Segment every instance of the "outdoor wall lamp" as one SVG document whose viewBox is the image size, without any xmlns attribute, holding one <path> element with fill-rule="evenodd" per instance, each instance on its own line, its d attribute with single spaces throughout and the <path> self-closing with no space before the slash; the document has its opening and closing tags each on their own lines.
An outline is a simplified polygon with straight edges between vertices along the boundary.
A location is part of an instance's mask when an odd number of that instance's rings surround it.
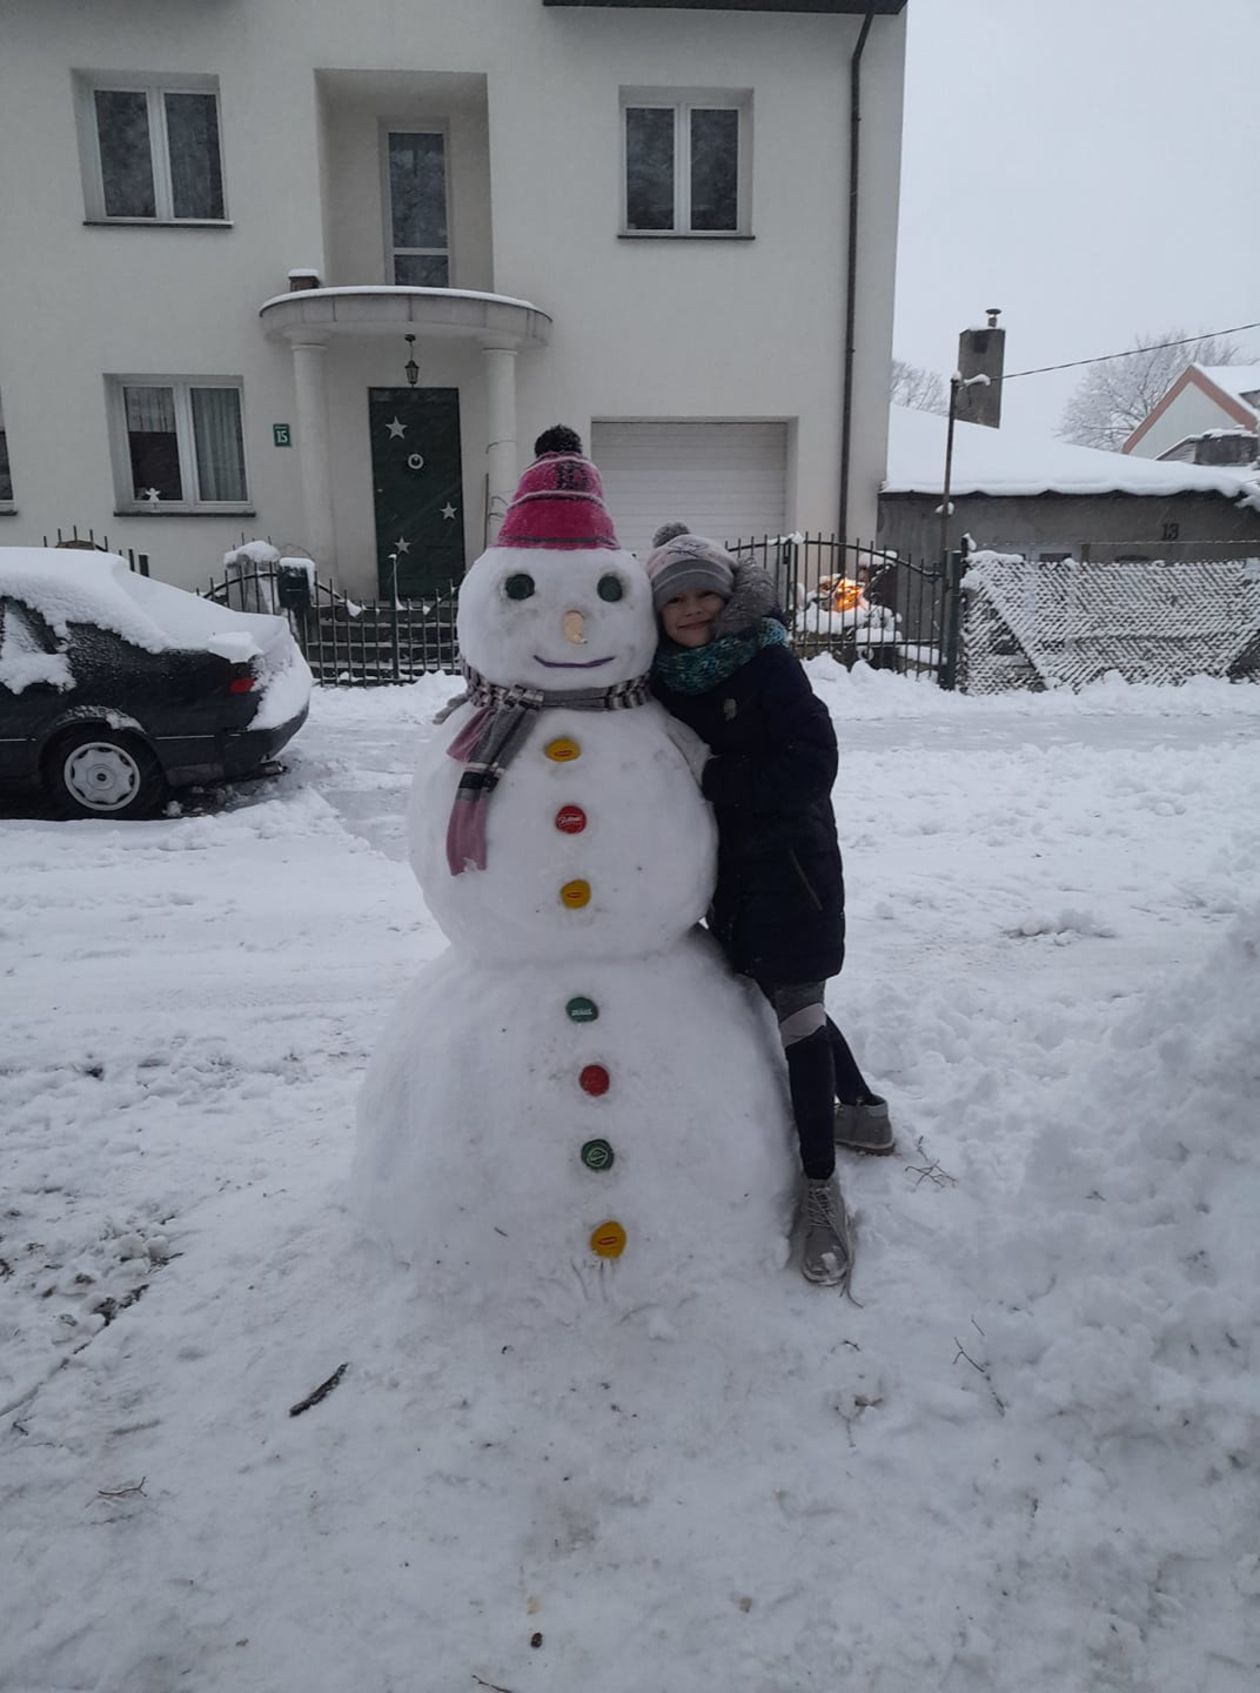
<svg viewBox="0 0 1260 1693">
<path fill-rule="evenodd" d="M 414 343 L 416 338 L 414 334 L 406 334 L 405 339 L 409 347 L 409 356 L 404 368 L 407 381 L 410 387 L 415 388 L 418 382 L 419 368 L 414 356 Z"/>
</svg>

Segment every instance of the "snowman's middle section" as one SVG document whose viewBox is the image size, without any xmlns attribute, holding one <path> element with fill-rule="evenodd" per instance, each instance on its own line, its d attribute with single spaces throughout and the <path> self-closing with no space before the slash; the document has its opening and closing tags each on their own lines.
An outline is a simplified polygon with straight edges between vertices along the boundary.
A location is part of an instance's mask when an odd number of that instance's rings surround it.
<svg viewBox="0 0 1260 1693">
<path fill-rule="evenodd" d="M 678 939 L 704 916 L 710 885 L 715 826 L 658 705 L 652 702 L 629 711 L 579 712 L 558 707 L 541 710 L 488 806 L 486 868 L 452 876 L 442 860 L 441 820 L 453 804 L 461 767 L 445 756 L 418 775 L 413 794 L 412 860 L 431 909 L 445 933 L 472 958 L 510 961 L 642 956 Z M 466 721 L 461 711 L 447 727 L 452 737 Z"/>
</svg>

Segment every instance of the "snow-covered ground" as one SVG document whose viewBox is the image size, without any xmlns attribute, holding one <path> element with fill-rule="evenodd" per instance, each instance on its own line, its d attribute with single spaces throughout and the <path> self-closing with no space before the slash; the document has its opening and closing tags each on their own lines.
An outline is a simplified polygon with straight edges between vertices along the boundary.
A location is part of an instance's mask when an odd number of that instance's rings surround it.
<svg viewBox="0 0 1260 1693">
<path fill-rule="evenodd" d="M 356 1093 L 367 1057 L 399 990 L 442 945 L 405 862 L 404 804 L 415 737 L 449 684 L 317 697 L 286 777 L 215 812 L 132 826 L 12 818 L 0 825 L 0 1534 L 0 1687 L 7 1693 L 459 1693 L 490 1685 L 516 1693 L 1252 1693 L 1260 1680 L 1260 1372 L 1254 1307 L 1260 1279 L 1260 691 L 1221 684 L 974 701 L 819 659 L 811 668 L 841 733 L 838 803 L 850 893 L 850 956 L 831 1006 L 895 1108 L 903 1157 L 841 1165 L 861 1229 L 855 1301 L 764 1270 L 644 1320 L 523 1321 L 519 1288 L 443 1308 L 354 1234 L 343 1205 Z M 289 1411 L 344 1364 L 336 1389 L 296 1418 Z"/>
</svg>

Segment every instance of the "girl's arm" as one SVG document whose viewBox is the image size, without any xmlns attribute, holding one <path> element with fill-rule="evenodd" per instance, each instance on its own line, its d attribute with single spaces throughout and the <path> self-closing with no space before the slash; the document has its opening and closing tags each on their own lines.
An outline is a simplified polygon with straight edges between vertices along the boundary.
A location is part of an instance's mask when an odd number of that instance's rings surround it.
<svg viewBox="0 0 1260 1693">
<path fill-rule="evenodd" d="M 829 795 L 837 774 L 838 760 L 835 733 L 829 714 L 812 690 L 800 662 L 785 650 L 775 649 L 775 663 L 766 663 L 763 687 L 758 702 L 765 730 L 756 748 L 745 752 L 714 755 L 705 766 L 701 785 L 704 796 L 716 805 L 742 806 L 757 812 L 787 812 Z"/>
</svg>

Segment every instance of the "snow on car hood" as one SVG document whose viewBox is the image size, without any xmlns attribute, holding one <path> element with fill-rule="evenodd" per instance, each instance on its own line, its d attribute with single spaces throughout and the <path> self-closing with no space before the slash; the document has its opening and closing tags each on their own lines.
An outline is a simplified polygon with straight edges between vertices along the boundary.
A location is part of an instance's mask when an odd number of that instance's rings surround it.
<svg viewBox="0 0 1260 1693">
<path fill-rule="evenodd" d="M 70 623 L 88 623 L 108 630 L 148 651 L 203 650 L 238 663 L 275 652 L 289 639 L 286 621 L 276 616 L 234 611 L 178 588 L 134 574 L 119 555 L 75 550 L 0 547 L 0 595 L 9 595 L 34 608 L 60 637 L 66 637 Z"/>
</svg>

